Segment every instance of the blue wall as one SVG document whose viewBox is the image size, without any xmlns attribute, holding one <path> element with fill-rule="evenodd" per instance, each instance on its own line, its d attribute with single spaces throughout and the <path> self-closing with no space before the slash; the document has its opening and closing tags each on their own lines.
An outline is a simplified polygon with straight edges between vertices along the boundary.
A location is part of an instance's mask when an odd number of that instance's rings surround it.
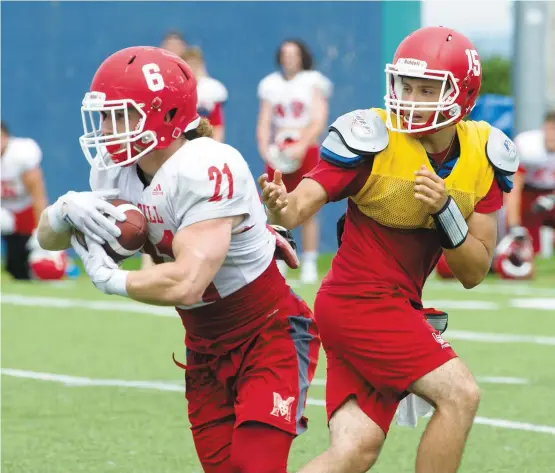
<svg viewBox="0 0 555 473">
<path fill-rule="evenodd" d="M 119 49 L 137 44 L 158 45 L 166 31 L 173 28 L 183 31 L 190 43 L 200 45 L 205 52 L 209 72 L 228 87 L 230 99 L 226 107 L 227 141 L 243 153 L 256 177 L 263 169 L 256 152 L 255 129 L 258 106 L 256 88 L 260 79 L 274 68 L 274 51 L 284 37 L 300 37 L 310 45 L 316 58 L 318 68 L 335 82 L 335 92 L 331 102 L 331 118 L 353 109 L 381 105 L 383 94 L 383 56 L 392 46 L 383 42 L 381 26 L 391 16 L 402 22 L 401 7 L 392 11 L 379 2 L 224 2 L 220 3 L 128 2 L 3 2 L 1 32 L 2 48 L 2 115 L 15 135 L 30 136 L 38 141 L 44 152 L 44 169 L 50 201 L 70 189 L 87 190 L 89 169 L 78 144 L 78 138 L 82 132 L 80 113 L 81 100 L 97 67 L 105 57 Z M 322 233 L 324 250 L 335 250 L 335 221 L 345 204 L 334 204 L 325 209 L 321 217 L 325 226 Z M 410 17 L 407 24 L 396 24 L 396 34 L 403 36 L 415 25 L 415 13 L 420 8 L 409 5 L 415 2 L 404 2 Z"/>
</svg>

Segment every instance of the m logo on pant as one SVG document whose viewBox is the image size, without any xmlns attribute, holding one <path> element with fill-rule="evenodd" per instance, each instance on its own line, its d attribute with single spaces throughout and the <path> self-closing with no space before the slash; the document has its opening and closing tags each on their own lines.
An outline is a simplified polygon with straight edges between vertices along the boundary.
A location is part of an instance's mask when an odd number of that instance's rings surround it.
<svg viewBox="0 0 555 473">
<path fill-rule="evenodd" d="M 291 422 L 291 407 L 295 399 L 294 397 L 288 397 L 287 399 L 283 399 L 280 394 L 273 392 L 274 402 L 274 406 L 270 414 L 277 417 L 281 416 L 284 417 L 287 422 Z"/>
</svg>

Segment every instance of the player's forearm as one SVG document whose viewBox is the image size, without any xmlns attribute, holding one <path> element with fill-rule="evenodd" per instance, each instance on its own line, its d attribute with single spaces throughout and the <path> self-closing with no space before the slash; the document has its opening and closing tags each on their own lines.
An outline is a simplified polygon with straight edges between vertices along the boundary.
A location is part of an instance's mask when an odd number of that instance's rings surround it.
<svg viewBox="0 0 555 473">
<path fill-rule="evenodd" d="M 45 197 L 43 196 L 44 197 L 34 199 L 33 202 L 33 210 L 35 218 L 35 222 L 39 222 L 42 214 L 46 208 L 47 206 L 47 202 Z"/>
<path fill-rule="evenodd" d="M 220 125 L 215 125 L 217 126 L 213 126 L 213 139 L 219 142 L 224 142 L 225 134 L 225 130 L 224 126 Z"/>
<path fill-rule="evenodd" d="M 507 215 L 507 223 L 509 227 L 521 225 L 521 192 L 512 191 L 507 197 L 506 203 Z"/>
<path fill-rule="evenodd" d="M 181 263 L 171 262 L 136 271 L 131 271 L 127 273 L 126 287 L 127 295 L 134 300 L 154 305 L 170 306 L 189 305 L 199 302 L 206 287 L 202 287 L 201 277 Z"/>
<path fill-rule="evenodd" d="M 37 229 L 37 238 L 40 245 L 43 249 L 54 251 L 63 250 L 70 247 L 71 229 L 68 227 L 57 227 L 54 223 L 54 229 L 50 222 L 49 215 L 52 216 L 55 211 L 51 206 L 45 208 L 40 215 L 38 228 Z"/>
<path fill-rule="evenodd" d="M 319 109 L 318 114 L 314 116 L 311 122 L 308 127 L 304 129 L 301 137 L 301 141 L 307 146 L 317 143 L 320 136 L 326 128 L 327 120 L 328 116 L 327 105 L 325 107 L 323 106 Z"/>
<path fill-rule="evenodd" d="M 466 289 L 470 289 L 478 285 L 484 279 L 488 272 L 491 265 L 492 256 L 482 241 L 479 240 L 469 233 L 464 243 L 457 248 L 453 249 L 444 249 L 444 253 L 449 267 L 454 275 L 462 284 Z"/>
<path fill-rule="evenodd" d="M 288 205 L 280 211 L 276 212 L 271 212 L 267 210 L 268 221 L 272 224 L 279 225 L 291 230 L 302 224 L 306 220 L 311 216 L 304 216 L 302 210 L 299 208 L 298 201 L 293 191 L 288 197 Z"/>
<path fill-rule="evenodd" d="M 271 132 L 269 124 L 259 122 L 257 129 L 257 141 L 258 149 L 259 153 L 264 160 L 266 159 L 266 155 L 270 142 Z"/>
</svg>

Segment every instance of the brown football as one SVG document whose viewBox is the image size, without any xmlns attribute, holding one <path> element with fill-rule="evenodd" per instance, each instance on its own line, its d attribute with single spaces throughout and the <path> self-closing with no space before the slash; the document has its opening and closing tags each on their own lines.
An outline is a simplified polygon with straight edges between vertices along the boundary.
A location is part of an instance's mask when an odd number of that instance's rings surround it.
<svg viewBox="0 0 555 473">
<path fill-rule="evenodd" d="M 115 199 L 110 201 L 115 207 L 121 207 L 127 216 L 127 220 L 123 222 L 116 221 L 113 217 L 107 216 L 110 220 L 115 221 L 115 223 L 121 231 L 121 235 L 109 242 L 106 242 L 103 246 L 107 254 L 118 263 L 133 255 L 143 247 L 146 242 L 148 233 L 148 227 L 146 218 L 139 208 L 127 201 L 120 199 Z M 75 234 L 78 241 L 82 246 L 87 247 L 82 233 L 76 230 Z"/>
</svg>

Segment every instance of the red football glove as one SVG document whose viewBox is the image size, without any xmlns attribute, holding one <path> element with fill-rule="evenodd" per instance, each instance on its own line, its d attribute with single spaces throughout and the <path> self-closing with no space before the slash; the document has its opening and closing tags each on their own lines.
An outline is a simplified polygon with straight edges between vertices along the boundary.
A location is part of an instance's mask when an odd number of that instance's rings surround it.
<svg viewBox="0 0 555 473">
<path fill-rule="evenodd" d="M 293 269 L 299 269 L 300 263 L 296 253 L 296 244 L 290 231 L 278 225 L 267 225 L 268 229 L 276 236 L 276 242 L 275 257 L 276 259 L 285 261 L 288 266 Z"/>
</svg>

